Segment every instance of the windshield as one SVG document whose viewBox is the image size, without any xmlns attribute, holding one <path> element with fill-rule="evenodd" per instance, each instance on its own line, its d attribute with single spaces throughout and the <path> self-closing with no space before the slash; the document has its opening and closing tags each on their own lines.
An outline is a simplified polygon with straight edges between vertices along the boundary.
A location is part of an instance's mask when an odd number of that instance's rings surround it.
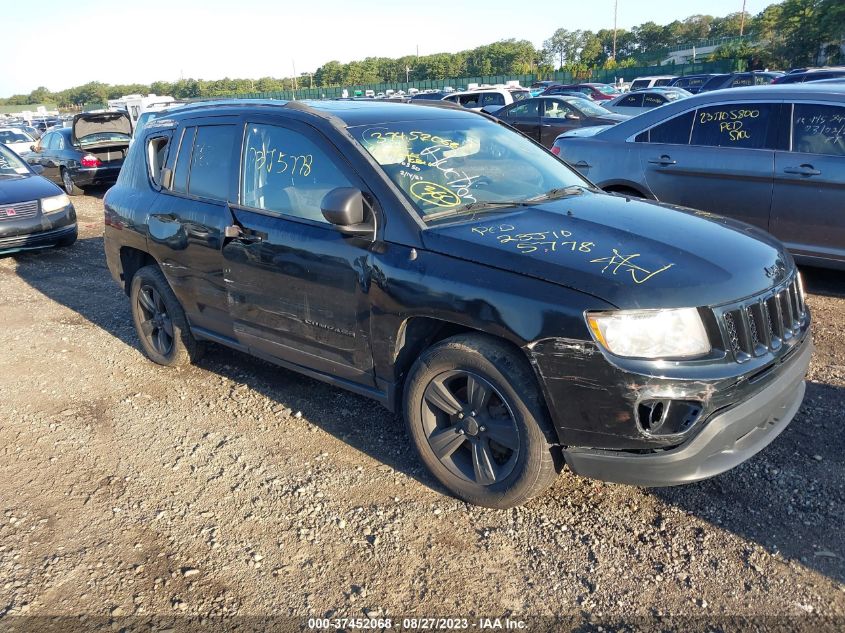
<svg viewBox="0 0 845 633">
<path fill-rule="evenodd" d="M 87 145 L 108 142 L 125 142 L 130 139 L 129 135 L 118 132 L 99 132 L 97 133 L 89 134 L 79 139 L 80 145 Z"/>
<path fill-rule="evenodd" d="M 24 143 L 28 142 L 32 143 L 34 140 L 23 131 L 9 130 L 0 130 L 0 143 L 8 144 L 9 143 Z"/>
<path fill-rule="evenodd" d="M 23 175 L 28 175 L 30 172 L 25 162 L 21 159 L 13 152 L 8 148 L 0 143 L 0 177 L 18 176 Z"/>
<path fill-rule="evenodd" d="M 590 116 L 605 116 L 611 113 L 610 111 L 603 107 L 593 102 L 586 99 L 577 98 L 573 98 L 566 101 L 582 112 Z"/>
<path fill-rule="evenodd" d="M 596 85 L 595 88 L 604 94 L 610 95 L 621 94 L 619 90 L 612 86 L 608 85 Z"/>
<path fill-rule="evenodd" d="M 529 90 L 515 90 L 510 92 L 514 101 L 519 101 L 525 99 L 531 98 L 532 96 Z"/>
<path fill-rule="evenodd" d="M 481 117 L 439 120 L 406 121 L 352 127 L 348 129 L 381 167 L 386 174 L 403 192 L 421 217 L 449 215 L 448 211 L 459 213 L 469 205 L 475 211 L 484 206 L 515 206 L 558 190 L 575 186 L 584 188 L 589 184 L 553 156 L 520 134 Z"/>
</svg>

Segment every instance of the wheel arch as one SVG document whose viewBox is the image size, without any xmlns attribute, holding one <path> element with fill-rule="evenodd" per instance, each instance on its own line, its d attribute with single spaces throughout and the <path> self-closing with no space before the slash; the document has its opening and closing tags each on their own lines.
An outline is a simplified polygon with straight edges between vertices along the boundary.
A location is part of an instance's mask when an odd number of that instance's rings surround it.
<svg viewBox="0 0 845 633">
<path fill-rule="evenodd" d="M 153 265 L 160 268 L 157 261 L 148 252 L 129 246 L 122 246 L 119 252 L 124 290 L 125 294 L 129 295 L 133 277 L 143 266 Z"/>
<path fill-rule="evenodd" d="M 631 194 L 645 199 L 656 200 L 655 196 L 642 184 L 623 179 L 614 179 L 600 184 L 601 189 L 609 193 Z"/>
</svg>

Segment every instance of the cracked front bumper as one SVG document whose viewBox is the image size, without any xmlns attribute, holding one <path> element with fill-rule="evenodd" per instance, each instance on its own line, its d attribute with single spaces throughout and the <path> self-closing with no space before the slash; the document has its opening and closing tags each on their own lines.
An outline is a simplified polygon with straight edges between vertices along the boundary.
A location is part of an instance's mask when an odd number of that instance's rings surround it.
<svg viewBox="0 0 845 633">
<path fill-rule="evenodd" d="M 647 452 L 616 451 L 580 448 L 564 449 L 564 455 L 569 468 L 577 474 L 601 480 L 643 486 L 668 486 L 693 482 L 720 474 L 742 463 L 763 449 L 783 431 L 796 414 L 802 402 L 805 389 L 804 379 L 814 350 L 809 334 L 798 349 L 773 370 L 777 375 L 764 388 L 749 398 L 727 409 L 717 412 L 703 424 L 694 436 L 679 446 L 670 449 Z"/>
</svg>

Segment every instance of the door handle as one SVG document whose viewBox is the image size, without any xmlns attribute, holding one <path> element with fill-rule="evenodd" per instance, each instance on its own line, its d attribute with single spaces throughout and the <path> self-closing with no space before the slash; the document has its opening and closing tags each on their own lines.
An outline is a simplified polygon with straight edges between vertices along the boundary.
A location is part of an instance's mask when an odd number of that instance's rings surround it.
<svg viewBox="0 0 845 633">
<path fill-rule="evenodd" d="M 578 168 L 590 168 L 591 166 L 590 164 L 583 160 L 580 160 L 572 165 L 575 167 Z"/>
<path fill-rule="evenodd" d="M 254 231 L 248 229 L 244 229 L 238 225 L 229 225 L 224 228 L 224 236 L 227 238 L 233 238 L 238 239 L 246 243 L 254 243 L 264 241 L 265 234 Z"/>
<path fill-rule="evenodd" d="M 541 127 L 545 128 L 549 128 L 553 126 L 550 124 L 541 124 Z"/>
<path fill-rule="evenodd" d="M 648 162 L 652 164 L 656 164 L 665 166 L 672 165 L 676 164 L 676 161 L 672 159 L 667 155 L 663 155 L 657 159 L 650 159 Z"/>
<path fill-rule="evenodd" d="M 813 166 L 809 164 L 803 164 L 798 167 L 787 167 L 783 169 L 784 173 L 791 174 L 795 174 L 799 175 L 808 176 L 820 175 L 821 171 L 813 168 Z"/>
</svg>

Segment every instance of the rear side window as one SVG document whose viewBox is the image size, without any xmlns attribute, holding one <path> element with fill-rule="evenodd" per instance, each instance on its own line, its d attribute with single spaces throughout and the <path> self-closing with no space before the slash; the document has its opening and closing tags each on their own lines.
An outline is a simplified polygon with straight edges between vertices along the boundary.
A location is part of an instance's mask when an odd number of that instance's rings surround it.
<svg viewBox="0 0 845 633">
<path fill-rule="evenodd" d="M 507 117 L 531 117 L 529 118 L 539 117 L 539 101 L 535 100 L 521 103 L 511 108 L 507 113 Z"/>
<path fill-rule="evenodd" d="M 617 104 L 618 107 L 642 107 L 643 99 L 642 93 L 638 93 L 634 94 L 630 94 L 620 100 Z"/>
<path fill-rule="evenodd" d="M 794 152 L 831 155 L 845 156 L 845 107 L 829 105 L 813 104 L 795 104 L 793 109 L 792 130 L 792 147 Z"/>
<path fill-rule="evenodd" d="M 649 131 L 643 133 L 635 139 L 639 142 L 644 142 L 685 145 L 689 143 L 690 133 L 695 115 L 694 110 L 686 113 L 679 115 L 654 127 Z"/>
<path fill-rule="evenodd" d="M 249 124 L 243 154 L 241 202 L 245 206 L 323 223 L 327 222 L 321 213 L 321 204 L 324 196 L 334 188 L 352 186 L 340 169 L 316 143 L 302 134 L 290 129 L 271 125 Z"/>
<path fill-rule="evenodd" d="M 481 102 L 481 106 L 501 105 L 505 105 L 505 96 L 499 93 L 482 93 Z"/>
<path fill-rule="evenodd" d="M 767 141 L 770 120 L 776 115 L 775 104 L 747 103 L 735 103 L 726 105 L 712 106 L 698 109 L 696 113 L 690 141 L 691 145 L 708 146 L 733 147 L 751 149 L 761 149 L 774 146 Z"/>
<path fill-rule="evenodd" d="M 479 95 L 475 94 L 470 94 L 468 95 L 463 95 L 458 98 L 461 105 L 468 108 L 478 107 L 478 103 Z"/>
<path fill-rule="evenodd" d="M 194 196 L 224 201 L 228 198 L 228 194 L 231 171 L 231 158 L 237 126 L 232 125 L 198 126 L 193 148 L 188 188 L 188 193 Z"/>
<path fill-rule="evenodd" d="M 630 90 L 636 90 L 649 87 L 649 80 L 635 80 L 632 84 Z"/>
</svg>

